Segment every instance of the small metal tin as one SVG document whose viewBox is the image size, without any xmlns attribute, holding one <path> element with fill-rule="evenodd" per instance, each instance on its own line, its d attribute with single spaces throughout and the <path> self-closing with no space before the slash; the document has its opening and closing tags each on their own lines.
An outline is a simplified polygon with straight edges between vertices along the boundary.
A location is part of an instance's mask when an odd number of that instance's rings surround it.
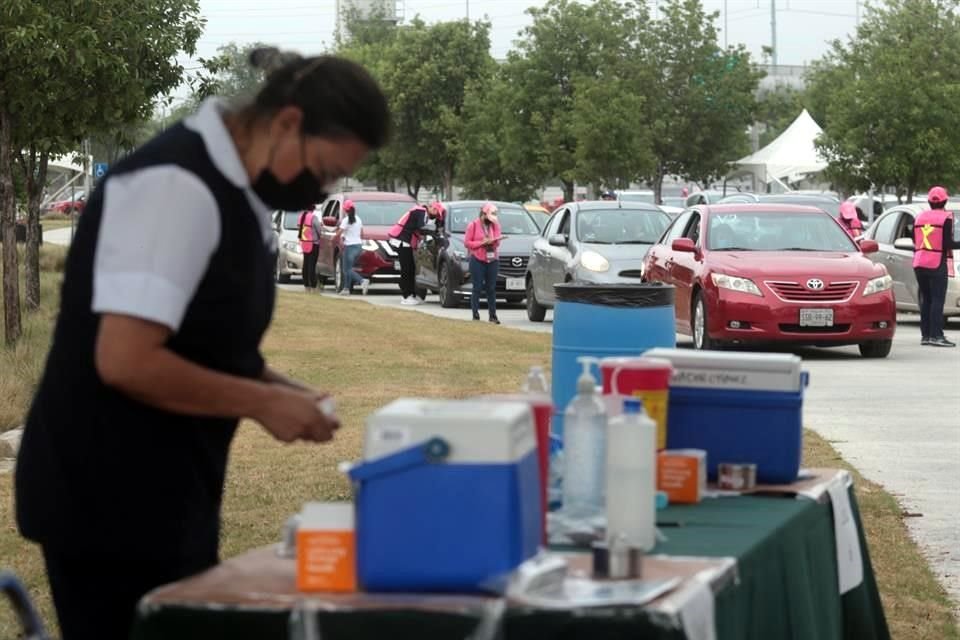
<svg viewBox="0 0 960 640">
<path fill-rule="evenodd" d="M 612 544 L 602 541 L 592 543 L 593 561 L 593 577 L 597 579 L 638 579 L 642 577 L 642 562 L 643 552 L 641 548 L 631 547 L 622 539 L 618 539 Z"/>
<path fill-rule="evenodd" d="M 756 485 L 756 480 L 757 464 L 746 464 L 721 463 L 718 466 L 718 488 L 722 490 L 745 491 L 754 489 Z"/>
</svg>

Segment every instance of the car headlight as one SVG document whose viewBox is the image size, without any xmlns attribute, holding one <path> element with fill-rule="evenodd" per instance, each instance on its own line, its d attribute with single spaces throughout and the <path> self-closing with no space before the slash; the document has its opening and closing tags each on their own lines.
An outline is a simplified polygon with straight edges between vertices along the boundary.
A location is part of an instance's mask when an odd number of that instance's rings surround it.
<svg viewBox="0 0 960 640">
<path fill-rule="evenodd" d="M 284 249 L 296 253 L 302 253 L 302 249 L 299 242 L 294 242 L 288 241 L 283 243 Z"/>
<path fill-rule="evenodd" d="M 366 251 L 379 251 L 379 245 L 375 240 L 365 239 L 362 243 L 362 249 Z"/>
<path fill-rule="evenodd" d="M 762 293 L 757 286 L 752 280 L 746 278 L 731 276 L 725 274 L 713 273 L 711 275 L 713 282 L 717 287 L 734 291 L 762 297 Z"/>
<path fill-rule="evenodd" d="M 463 250 L 459 249 L 454 249 L 452 252 L 453 257 L 457 260 L 461 261 L 465 261 L 468 257 L 467 253 Z"/>
<path fill-rule="evenodd" d="M 864 296 L 868 296 L 885 291 L 890 290 L 892 287 L 893 278 L 889 275 L 884 276 L 872 279 L 868 282 L 864 290 Z"/>
<path fill-rule="evenodd" d="M 580 263 L 585 269 L 596 272 L 605 272 L 609 270 L 610 265 L 607 259 L 598 253 L 591 251 L 585 251 L 580 257 Z"/>
</svg>

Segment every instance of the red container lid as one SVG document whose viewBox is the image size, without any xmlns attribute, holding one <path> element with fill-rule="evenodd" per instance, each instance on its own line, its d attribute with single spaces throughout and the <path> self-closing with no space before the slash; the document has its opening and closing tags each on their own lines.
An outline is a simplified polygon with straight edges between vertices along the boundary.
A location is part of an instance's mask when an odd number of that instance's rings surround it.
<svg viewBox="0 0 960 640">
<path fill-rule="evenodd" d="M 600 367 L 603 379 L 603 388 L 605 393 L 621 393 L 639 390 L 659 390 L 668 388 L 673 371 L 673 367 L 670 361 L 665 359 L 644 357 L 609 357 L 601 360 Z M 616 373 L 616 389 L 613 384 L 614 373 Z"/>
</svg>

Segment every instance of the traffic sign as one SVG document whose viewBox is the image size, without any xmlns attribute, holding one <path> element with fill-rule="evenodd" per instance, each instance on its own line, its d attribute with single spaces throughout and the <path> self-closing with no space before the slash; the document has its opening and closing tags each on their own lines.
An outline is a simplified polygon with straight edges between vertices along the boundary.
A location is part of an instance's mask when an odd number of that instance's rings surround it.
<svg viewBox="0 0 960 640">
<path fill-rule="evenodd" d="M 94 163 L 94 176 L 96 179 L 100 179 L 104 177 L 107 172 L 109 164 L 105 163 Z"/>
</svg>

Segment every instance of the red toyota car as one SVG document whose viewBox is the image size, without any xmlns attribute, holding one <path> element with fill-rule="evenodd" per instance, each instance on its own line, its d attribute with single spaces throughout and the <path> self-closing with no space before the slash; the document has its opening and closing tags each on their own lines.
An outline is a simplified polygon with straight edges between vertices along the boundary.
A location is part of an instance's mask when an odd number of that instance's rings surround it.
<svg viewBox="0 0 960 640">
<path fill-rule="evenodd" d="M 644 259 L 644 280 L 675 285 L 677 332 L 692 336 L 696 349 L 721 348 L 728 344 L 771 343 L 822 346 L 858 345 L 862 357 L 885 358 L 890 352 L 896 324 L 896 312 L 891 279 L 884 266 L 873 263 L 864 255 L 878 251 L 877 242 L 868 239 L 857 245 L 828 213 L 811 206 L 742 203 L 692 207 L 678 217 Z"/>
<path fill-rule="evenodd" d="M 317 274 L 325 280 L 332 280 L 339 289 L 341 262 L 339 258 L 343 243 L 334 243 L 337 226 L 343 216 L 342 203 L 349 199 L 355 203 L 358 218 L 362 221 L 363 250 L 357 260 L 355 270 L 365 278 L 375 281 L 399 281 L 400 270 L 395 249 L 388 244 L 388 232 L 409 208 L 416 204 L 416 200 L 407 194 L 386 192 L 347 192 L 330 195 L 323 204 L 317 207 L 317 213 L 322 216 L 322 232 L 320 240 Z"/>
</svg>

